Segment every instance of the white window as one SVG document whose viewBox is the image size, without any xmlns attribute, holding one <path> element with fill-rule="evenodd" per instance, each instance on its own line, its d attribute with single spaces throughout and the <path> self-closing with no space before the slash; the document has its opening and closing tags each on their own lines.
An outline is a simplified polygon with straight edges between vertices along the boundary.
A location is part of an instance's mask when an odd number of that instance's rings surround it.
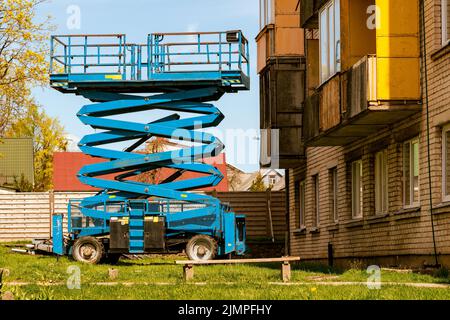
<svg viewBox="0 0 450 320">
<path fill-rule="evenodd" d="M 270 175 L 269 178 L 269 183 L 271 186 L 275 185 L 276 181 L 276 175 Z"/>
<path fill-rule="evenodd" d="M 441 23 L 442 37 L 442 45 L 444 46 L 450 43 L 450 0 L 441 0 L 441 19 L 442 25 Z"/>
<path fill-rule="evenodd" d="M 352 180 L 352 216 L 354 219 L 361 218 L 363 214 L 363 185 L 362 181 L 363 171 L 362 160 L 358 160 L 353 162 L 351 166 Z"/>
<path fill-rule="evenodd" d="M 338 222 L 338 209 L 337 205 L 338 193 L 338 185 L 337 168 L 334 168 L 330 170 L 330 198 L 331 216 L 334 222 Z"/>
<path fill-rule="evenodd" d="M 322 7 L 319 13 L 320 49 L 320 66 L 321 82 L 323 83 L 335 74 L 340 71 L 341 67 L 340 58 L 340 0 L 330 0 L 326 5 Z"/>
<path fill-rule="evenodd" d="M 419 139 L 415 137 L 415 139 L 405 142 L 403 146 L 403 191 L 404 207 L 415 207 L 419 205 Z"/>
<path fill-rule="evenodd" d="M 269 24 L 273 24 L 274 22 L 274 15 L 275 17 L 274 10 L 275 6 L 274 5 L 274 0 L 260 0 L 260 30 L 262 29 Z"/>
<path fill-rule="evenodd" d="M 443 140 L 442 138 L 443 144 L 443 179 L 442 178 L 443 184 L 443 201 L 450 201 L 450 125 L 448 125 L 443 128 Z"/>
<path fill-rule="evenodd" d="M 387 149 L 376 153 L 375 158 L 375 214 L 381 214 L 388 212 L 388 186 L 387 153 Z"/>
<path fill-rule="evenodd" d="M 313 186 L 313 197 L 314 203 L 313 201 L 314 206 L 313 211 L 314 216 L 313 217 L 313 225 L 314 227 L 318 227 L 320 223 L 320 215 L 319 196 L 319 179 L 318 175 L 314 175 L 312 178 Z"/>
<path fill-rule="evenodd" d="M 306 183 L 305 181 L 301 181 L 299 184 L 299 226 L 300 228 L 304 228 L 305 226 L 305 211 L 306 207 L 305 203 Z"/>
</svg>

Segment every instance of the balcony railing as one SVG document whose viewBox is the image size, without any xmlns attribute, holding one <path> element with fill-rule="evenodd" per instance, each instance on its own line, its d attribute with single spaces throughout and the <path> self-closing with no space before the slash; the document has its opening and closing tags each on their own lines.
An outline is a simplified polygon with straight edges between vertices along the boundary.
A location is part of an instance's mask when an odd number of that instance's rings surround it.
<svg viewBox="0 0 450 320">
<path fill-rule="evenodd" d="M 176 80 L 231 79 L 248 78 L 250 73 L 249 52 L 249 43 L 240 31 L 228 31 L 224 32 L 167 33 L 149 34 L 145 44 L 138 44 L 127 42 L 126 36 L 122 34 L 92 35 L 60 35 L 51 37 L 51 48 L 50 65 L 51 81 L 55 84 L 69 82 L 115 81 L 166 80 L 171 81 Z"/>
<path fill-rule="evenodd" d="M 303 133 L 305 137 L 306 144 L 312 146 L 336 146 L 343 145 L 377 132 L 382 128 L 404 119 L 420 111 L 421 107 L 420 101 L 383 101 L 378 98 L 377 91 L 377 58 L 373 54 L 364 57 L 354 65 L 346 72 L 337 74 L 317 90 L 315 94 L 306 99 L 304 114 L 305 119 Z"/>
</svg>

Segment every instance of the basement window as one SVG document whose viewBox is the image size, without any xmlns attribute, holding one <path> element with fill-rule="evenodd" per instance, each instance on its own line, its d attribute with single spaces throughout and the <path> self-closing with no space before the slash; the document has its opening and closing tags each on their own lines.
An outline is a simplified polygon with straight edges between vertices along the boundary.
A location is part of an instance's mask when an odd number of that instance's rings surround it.
<svg viewBox="0 0 450 320">
<path fill-rule="evenodd" d="M 353 162 L 351 166 L 352 180 L 352 218 L 357 219 L 362 218 L 363 214 L 363 185 L 362 181 L 363 171 L 362 160 L 358 160 Z"/>
<path fill-rule="evenodd" d="M 341 67 L 340 58 L 340 0 L 330 0 L 321 9 L 319 13 L 319 28 L 320 50 L 320 71 L 321 83 L 323 83 L 340 71 Z"/>
<path fill-rule="evenodd" d="M 442 140 L 443 144 L 443 179 L 442 178 L 443 184 L 443 201 L 448 202 L 450 202 L 450 124 L 443 128 L 443 136 Z"/>
<path fill-rule="evenodd" d="M 375 214 L 382 214 L 388 212 L 388 177 L 387 154 L 387 149 L 375 153 Z"/>
<path fill-rule="evenodd" d="M 403 191 L 404 207 L 419 207 L 419 139 L 415 138 L 404 143 L 403 146 Z"/>
<path fill-rule="evenodd" d="M 442 45 L 444 46 L 450 43 L 450 0 L 441 0 L 441 19 L 442 25 L 441 23 L 442 37 Z"/>
</svg>

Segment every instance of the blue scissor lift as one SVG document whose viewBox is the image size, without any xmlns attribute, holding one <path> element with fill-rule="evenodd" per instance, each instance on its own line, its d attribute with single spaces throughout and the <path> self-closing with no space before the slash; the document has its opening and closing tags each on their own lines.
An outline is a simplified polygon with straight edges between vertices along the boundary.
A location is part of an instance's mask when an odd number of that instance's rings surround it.
<svg viewBox="0 0 450 320">
<path fill-rule="evenodd" d="M 204 163 L 201 159 L 218 155 L 225 147 L 219 139 L 202 129 L 219 125 L 225 116 L 210 102 L 220 99 L 223 94 L 249 90 L 249 45 L 241 31 L 149 34 L 146 44 L 128 43 L 125 35 L 73 35 L 51 36 L 51 87 L 63 93 L 72 93 L 89 99 L 92 103 L 83 106 L 77 115 L 83 124 L 90 126 L 97 132 L 83 137 L 79 143 L 82 153 L 106 160 L 83 167 L 78 174 L 79 181 L 103 191 L 82 200 L 70 200 L 67 216 L 53 215 L 52 241 L 45 243 L 36 243 L 36 247 L 61 255 L 71 255 L 78 261 L 97 263 L 104 259 L 115 262 L 122 253 L 138 254 L 183 247 L 192 260 L 206 260 L 233 253 L 241 255 L 245 252 L 245 218 L 232 212 L 231 208 L 217 199 L 201 193 L 187 191 L 217 185 L 224 177 L 215 166 Z M 153 153 L 135 152 L 141 146 L 155 137 L 185 142 L 180 149 Z M 136 177 L 161 168 L 172 169 L 173 174 L 156 184 L 140 182 Z M 198 173 L 198 178 L 181 179 L 186 171 Z M 159 114 L 159 119 L 150 118 L 149 111 Z M 134 114 L 136 116 L 119 119 L 119 115 Z"/>
</svg>

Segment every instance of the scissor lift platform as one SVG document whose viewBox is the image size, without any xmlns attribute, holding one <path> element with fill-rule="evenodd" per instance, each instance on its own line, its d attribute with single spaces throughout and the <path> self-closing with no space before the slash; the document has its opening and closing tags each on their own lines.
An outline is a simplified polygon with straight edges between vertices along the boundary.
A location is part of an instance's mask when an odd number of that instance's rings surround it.
<svg viewBox="0 0 450 320">
<path fill-rule="evenodd" d="M 83 137 L 78 145 L 83 154 L 107 160 L 84 166 L 78 173 L 79 181 L 102 191 L 95 195 L 69 204 L 67 230 L 65 234 L 62 214 L 53 216 L 52 242 L 37 244 L 59 255 L 71 253 L 76 260 L 91 263 L 98 263 L 105 253 L 107 258 L 113 260 L 122 253 L 145 253 L 154 250 L 165 250 L 174 245 L 186 244 L 186 253 L 193 259 L 207 260 L 219 255 L 234 253 L 241 255 L 245 252 L 245 218 L 234 213 L 231 208 L 212 196 L 187 191 L 216 186 L 225 177 L 218 169 L 202 160 L 218 155 L 225 147 L 217 137 L 200 129 L 218 126 L 224 117 L 220 110 L 209 102 L 217 100 L 225 93 L 250 89 L 249 44 L 240 31 L 150 34 L 145 44 L 128 43 L 124 34 L 53 36 L 51 40 L 50 83 L 54 89 L 83 96 L 93 102 L 82 107 L 76 114 L 82 123 L 93 128 L 96 132 Z M 193 143 L 177 150 L 156 152 L 136 152 L 138 148 L 154 137 Z M 136 177 L 164 168 L 173 173 L 162 181 L 140 181 Z M 139 113 L 133 121 L 120 120 L 117 115 Z M 174 201 L 182 201 L 182 211 L 170 205 Z M 124 143 L 128 146 L 120 152 L 113 143 Z M 188 172 L 195 172 L 199 177 L 189 177 Z M 155 207 L 154 201 L 159 201 L 164 205 Z M 152 111 L 156 111 L 157 120 L 153 119 Z M 107 174 L 114 174 L 114 179 L 107 178 Z"/>
<path fill-rule="evenodd" d="M 240 31 L 229 31 L 225 32 L 181 33 L 148 34 L 147 44 L 127 43 L 126 36 L 122 34 L 100 35 L 64 35 L 52 36 L 51 47 L 51 70 L 50 81 L 53 88 L 65 93 L 78 93 L 86 91 L 95 91 L 129 93 L 166 92 L 214 87 L 219 88 L 225 92 L 235 92 L 241 90 L 249 90 L 250 86 L 249 43 Z"/>
</svg>

